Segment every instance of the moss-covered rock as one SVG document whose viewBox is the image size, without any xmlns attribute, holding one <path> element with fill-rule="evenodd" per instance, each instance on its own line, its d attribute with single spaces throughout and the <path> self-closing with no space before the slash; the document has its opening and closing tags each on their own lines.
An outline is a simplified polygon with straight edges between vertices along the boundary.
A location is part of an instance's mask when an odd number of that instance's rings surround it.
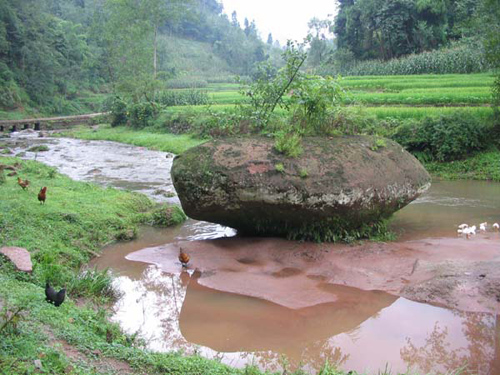
<svg viewBox="0 0 500 375">
<path fill-rule="evenodd" d="M 383 220 L 415 199 L 430 186 L 430 177 L 421 164 L 398 144 L 387 139 L 381 147 L 380 138 L 365 136 L 347 136 L 331 138 L 310 137 L 303 140 L 304 152 L 300 158 L 290 159 L 278 153 L 273 147 L 273 140 L 262 137 L 236 138 L 211 141 L 187 151 L 173 160 L 172 179 L 185 213 L 195 219 L 219 223 L 249 234 L 279 235 L 295 238 L 321 240 L 336 240 L 348 237 L 361 238 L 380 230 Z"/>
</svg>

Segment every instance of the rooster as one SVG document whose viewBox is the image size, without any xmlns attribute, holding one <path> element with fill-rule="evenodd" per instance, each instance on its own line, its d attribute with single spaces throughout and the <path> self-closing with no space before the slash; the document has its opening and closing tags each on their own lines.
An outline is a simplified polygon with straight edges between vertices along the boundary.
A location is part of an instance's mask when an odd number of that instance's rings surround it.
<svg viewBox="0 0 500 375">
<path fill-rule="evenodd" d="M 64 288 L 57 292 L 50 286 L 49 282 L 46 282 L 45 293 L 47 302 L 52 303 L 57 307 L 58 307 L 64 302 L 66 290 Z"/>
<path fill-rule="evenodd" d="M 180 248 L 179 258 L 178 256 L 178 258 L 182 265 L 182 267 L 187 268 L 187 265 L 190 259 L 190 256 L 186 253 L 184 252 L 182 248 Z"/>
<path fill-rule="evenodd" d="M 26 190 L 28 187 L 30 183 L 28 179 L 24 180 L 24 181 L 19 177 L 18 176 L 17 181 L 19 186 L 24 190 Z"/>
<path fill-rule="evenodd" d="M 45 204 L 46 196 L 47 187 L 42 187 L 44 188 L 41 188 L 39 193 L 38 194 L 38 199 L 40 203 L 41 204 Z"/>
</svg>

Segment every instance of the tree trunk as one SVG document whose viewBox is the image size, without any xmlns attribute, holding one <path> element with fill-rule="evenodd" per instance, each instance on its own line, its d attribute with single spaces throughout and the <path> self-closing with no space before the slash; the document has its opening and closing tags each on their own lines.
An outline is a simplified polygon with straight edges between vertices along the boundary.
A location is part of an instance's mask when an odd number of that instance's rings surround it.
<svg viewBox="0 0 500 375">
<path fill-rule="evenodd" d="M 158 28 L 156 24 L 154 27 L 154 46 L 153 67 L 153 79 L 156 80 L 157 74 L 157 38 Z"/>
</svg>

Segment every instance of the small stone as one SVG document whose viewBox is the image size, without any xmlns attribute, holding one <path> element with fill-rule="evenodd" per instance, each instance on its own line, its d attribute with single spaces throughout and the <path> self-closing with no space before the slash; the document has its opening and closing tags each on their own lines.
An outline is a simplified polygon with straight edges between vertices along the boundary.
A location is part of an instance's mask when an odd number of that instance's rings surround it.
<svg viewBox="0 0 500 375">
<path fill-rule="evenodd" d="M 94 349 L 96 350 L 92 350 L 91 353 L 96 356 L 101 356 L 102 354 L 102 352 L 98 349 Z"/>
<path fill-rule="evenodd" d="M 0 253 L 4 255 L 14 264 L 18 271 L 31 273 L 33 267 L 30 254 L 27 249 L 16 247 L 3 247 L 0 249 Z"/>
<path fill-rule="evenodd" d="M 42 363 L 40 359 L 36 359 L 38 360 L 34 360 L 34 364 L 37 369 L 42 370 L 43 370 L 43 368 Z"/>
</svg>

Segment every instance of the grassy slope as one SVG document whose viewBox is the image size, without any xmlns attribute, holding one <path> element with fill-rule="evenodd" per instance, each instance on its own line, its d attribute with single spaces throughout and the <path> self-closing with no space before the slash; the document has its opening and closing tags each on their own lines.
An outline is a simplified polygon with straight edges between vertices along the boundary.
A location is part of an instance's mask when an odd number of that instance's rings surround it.
<svg viewBox="0 0 500 375">
<path fill-rule="evenodd" d="M 108 125 L 101 125 L 97 131 L 92 130 L 87 127 L 81 127 L 61 133 L 62 135 L 81 139 L 92 140 L 104 140 L 120 142 L 148 148 L 155 150 L 169 152 L 176 154 L 180 154 L 187 149 L 195 146 L 205 141 L 186 135 L 176 135 L 160 132 L 156 133 L 145 130 L 132 130 L 126 127 L 119 127 L 113 128 Z"/>
<path fill-rule="evenodd" d="M 0 372 L 7 374 L 24 374 L 37 373 L 34 360 L 40 360 L 44 371 L 52 373 L 93 374 L 102 372 L 93 368 L 96 360 L 105 362 L 110 358 L 126 361 L 136 373 L 201 374 L 262 374 L 258 370 L 251 368 L 240 370 L 197 356 L 186 357 L 179 353 L 155 353 L 143 349 L 140 340 L 121 332 L 117 324 L 110 323 L 106 305 L 88 302 L 83 306 L 75 300 L 74 295 L 77 291 L 70 292 L 61 307 L 57 308 L 45 302 L 44 283 L 47 278 L 59 289 L 76 276 L 80 265 L 86 264 L 90 257 L 88 250 L 97 251 L 105 243 L 116 238 L 125 230 L 144 220 L 144 212 L 152 208 L 152 203 L 142 195 L 109 188 L 105 189 L 91 184 L 73 181 L 41 163 L 10 158 L 0 158 L 2 164 L 17 164 L 19 175 L 30 180 L 32 186 L 25 192 L 17 184 L 15 177 L 8 177 L 0 186 L 0 245 L 5 246 L 24 246 L 31 252 L 35 268 L 31 275 L 15 272 L 11 264 L 0 258 L 0 327 Z M 36 196 L 38 186 L 48 186 L 47 201 L 44 207 L 38 203 Z M 71 350 L 78 351 L 81 361 L 72 360 L 68 355 L 68 345 Z M 18 308 L 23 310 L 5 325 Z M 331 369 L 323 374 L 340 374 Z"/>
<path fill-rule="evenodd" d="M 226 61 L 217 56 L 214 52 L 210 44 L 172 36 L 162 36 L 160 39 L 160 48 L 163 48 L 169 60 L 168 64 L 168 68 L 173 69 L 178 77 L 186 76 L 192 78 L 210 78 L 220 76 L 227 76 L 232 75 Z"/>
<path fill-rule="evenodd" d="M 161 36 L 159 43 L 159 47 L 168 57 L 168 63 L 161 68 L 173 73 L 178 78 L 186 77 L 190 79 L 204 79 L 208 80 L 216 78 L 223 79 L 227 79 L 235 75 L 231 72 L 227 62 L 216 55 L 212 48 L 211 44 L 180 38 L 173 36 Z M 109 94 L 93 93 L 89 91 L 80 91 L 75 99 L 67 101 L 71 105 L 61 108 L 62 112 L 55 113 L 41 112 L 33 108 L 22 108 L 11 111 L 0 110 L 0 120 L 11 120 L 38 117 L 49 117 L 55 115 L 71 115 L 98 112 L 102 110 L 102 104 Z M 233 88 L 235 85 L 226 84 L 228 88 Z"/>
<path fill-rule="evenodd" d="M 57 173 L 55 169 L 33 161 L 24 161 L 14 158 L 0 157 L 0 164 L 15 165 L 18 176 L 31 182 L 27 190 L 23 190 L 18 186 L 16 176 L 6 177 L 6 181 L 0 185 L 0 246 L 17 246 L 27 248 L 32 254 L 34 268 L 30 280 L 42 286 L 47 279 L 66 284 L 71 281 L 76 271 L 107 243 L 119 239 L 133 236 L 138 224 L 154 221 L 160 208 L 144 195 L 110 188 L 106 189 L 93 184 L 73 181 L 66 176 Z M 41 186 L 48 187 L 46 205 L 40 205 L 36 197 Z M 183 221 L 178 208 L 164 211 L 175 222 Z"/>
</svg>

